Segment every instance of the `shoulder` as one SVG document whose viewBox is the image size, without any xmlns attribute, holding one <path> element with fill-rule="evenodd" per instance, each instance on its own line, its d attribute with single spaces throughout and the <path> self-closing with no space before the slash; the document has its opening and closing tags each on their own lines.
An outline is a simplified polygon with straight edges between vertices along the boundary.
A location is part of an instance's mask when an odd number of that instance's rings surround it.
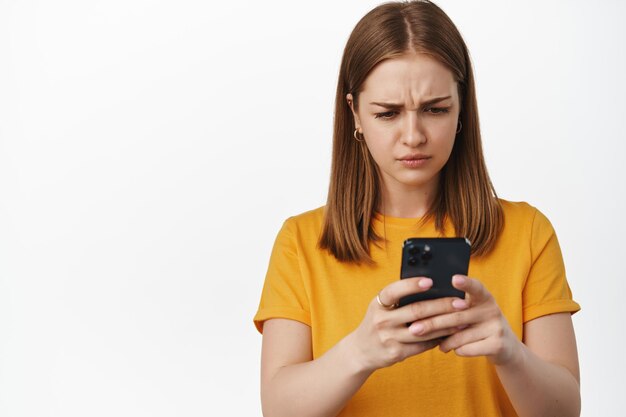
<svg viewBox="0 0 626 417">
<path fill-rule="evenodd" d="M 535 215 L 536 208 L 527 202 L 523 201 L 512 201 L 499 198 L 498 200 L 502 208 L 504 213 L 507 218 L 512 218 L 517 219 L 531 217 Z"/>
<path fill-rule="evenodd" d="M 501 199 L 498 200 L 503 210 L 505 220 L 505 224 L 508 223 L 512 225 L 515 224 L 519 224 L 527 226 L 532 225 L 537 222 L 543 223 L 544 222 L 549 222 L 547 218 L 539 209 L 525 201 L 512 201 Z"/>
<path fill-rule="evenodd" d="M 281 233 L 290 235 L 293 238 L 317 241 L 322 229 L 324 219 L 325 205 L 317 208 L 289 217 L 284 221 Z"/>
<path fill-rule="evenodd" d="M 539 209 L 527 202 L 521 201 L 511 201 L 499 199 L 504 215 L 504 234 L 510 237 L 517 236 L 518 239 L 525 237 L 532 240 L 545 240 L 554 234 L 554 230 L 550 221 Z"/>
<path fill-rule="evenodd" d="M 285 224 L 290 228 L 303 229 L 307 229 L 313 227 L 319 227 L 323 224 L 323 220 L 324 216 L 325 206 L 322 206 L 317 208 L 310 210 L 304 212 L 290 217 L 285 220 Z"/>
<path fill-rule="evenodd" d="M 498 199 L 501 205 L 506 219 L 511 221 L 536 222 L 542 223 L 549 222 L 548 218 L 546 216 L 541 210 L 527 202 L 523 201 L 511 201 L 502 199 Z"/>
</svg>

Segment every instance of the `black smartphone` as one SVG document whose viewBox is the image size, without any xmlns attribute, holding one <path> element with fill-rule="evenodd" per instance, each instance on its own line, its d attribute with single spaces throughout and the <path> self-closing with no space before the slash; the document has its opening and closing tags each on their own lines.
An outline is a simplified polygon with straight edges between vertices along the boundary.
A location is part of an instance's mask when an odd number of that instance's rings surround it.
<svg viewBox="0 0 626 417">
<path fill-rule="evenodd" d="M 403 244 L 401 270 L 401 279 L 416 277 L 427 277 L 433 279 L 433 285 L 428 291 L 403 297 L 399 301 L 399 306 L 403 306 L 413 302 L 446 297 L 454 297 L 465 298 L 465 293 L 453 287 L 451 282 L 453 275 L 458 274 L 467 275 L 469 266 L 471 244 L 467 238 L 409 238 Z"/>
</svg>

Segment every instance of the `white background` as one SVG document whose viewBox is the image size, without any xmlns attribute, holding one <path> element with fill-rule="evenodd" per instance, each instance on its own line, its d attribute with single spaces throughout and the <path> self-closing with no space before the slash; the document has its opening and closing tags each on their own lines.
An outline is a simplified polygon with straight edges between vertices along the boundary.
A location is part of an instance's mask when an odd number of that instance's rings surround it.
<svg viewBox="0 0 626 417">
<path fill-rule="evenodd" d="M 329 174 L 333 101 L 341 53 L 353 25 L 378 1 L 239 1 L 235 2 L 110 0 L 4 1 L 0 1 L 0 415 L 8 417 L 35 416 L 260 416 L 259 363 L 261 338 L 252 325 L 274 236 L 285 218 L 325 203 Z M 619 383 L 626 371 L 624 336 L 625 185 L 626 7 L 622 1 L 530 1 L 520 2 L 441 0 L 439 4 L 458 25 L 473 55 L 487 164 L 500 197 L 531 202 L 550 218 L 559 236 L 572 289 L 583 310 L 573 317 L 581 356 L 583 416 L 617 416 L 624 401 Z"/>
</svg>

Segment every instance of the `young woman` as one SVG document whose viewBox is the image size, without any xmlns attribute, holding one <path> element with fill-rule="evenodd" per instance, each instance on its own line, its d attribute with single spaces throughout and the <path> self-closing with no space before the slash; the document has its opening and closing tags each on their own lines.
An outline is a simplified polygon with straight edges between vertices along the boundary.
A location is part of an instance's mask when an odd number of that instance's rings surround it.
<svg viewBox="0 0 626 417">
<path fill-rule="evenodd" d="M 571 314 L 579 310 L 569 289 L 557 238 L 548 219 L 530 204 L 498 199 L 488 176 L 482 153 L 473 76 L 467 49 L 456 27 L 439 7 L 427 1 L 382 4 L 366 15 L 353 30 L 343 55 L 337 90 L 331 182 L 326 206 L 287 219 L 276 239 L 255 324 L 263 336 L 261 392 L 264 416 L 577 416 L 580 412 L 578 361 Z M 429 290 L 433 282 L 426 276 L 399 280 L 402 242 L 409 237 L 466 236 L 473 245 L 468 276 L 454 275 L 452 285 L 466 293 L 466 298 L 444 298 L 395 307 L 400 297 Z"/>
</svg>

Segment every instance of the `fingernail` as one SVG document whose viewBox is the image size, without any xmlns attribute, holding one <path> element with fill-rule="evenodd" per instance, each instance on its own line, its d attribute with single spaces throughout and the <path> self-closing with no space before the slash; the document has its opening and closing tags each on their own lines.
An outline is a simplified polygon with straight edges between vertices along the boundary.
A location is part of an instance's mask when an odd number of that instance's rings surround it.
<svg viewBox="0 0 626 417">
<path fill-rule="evenodd" d="M 462 309 L 467 307 L 467 305 L 466 301 L 459 299 L 455 299 L 452 303 L 453 307 L 458 309 Z"/>
<path fill-rule="evenodd" d="M 419 281 L 418 286 L 421 288 L 427 288 L 431 286 L 432 284 L 432 280 L 429 278 L 424 278 Z"/>
<path fill-rule="evenodd" d="M 418 335 L 422 333 L 424 329 L 424 327 L 422 324 L 418 323 L 416 324 L 412 324 L 410 327 L 410 331 L 414 334 Z"/>
<path fill-rule="evenodd" d="M 466 280 L 462 275 L 457 275 L 453 276 L 453 283 L 457 285 L 461 285 L 465 284 Z"/>
</svg>

